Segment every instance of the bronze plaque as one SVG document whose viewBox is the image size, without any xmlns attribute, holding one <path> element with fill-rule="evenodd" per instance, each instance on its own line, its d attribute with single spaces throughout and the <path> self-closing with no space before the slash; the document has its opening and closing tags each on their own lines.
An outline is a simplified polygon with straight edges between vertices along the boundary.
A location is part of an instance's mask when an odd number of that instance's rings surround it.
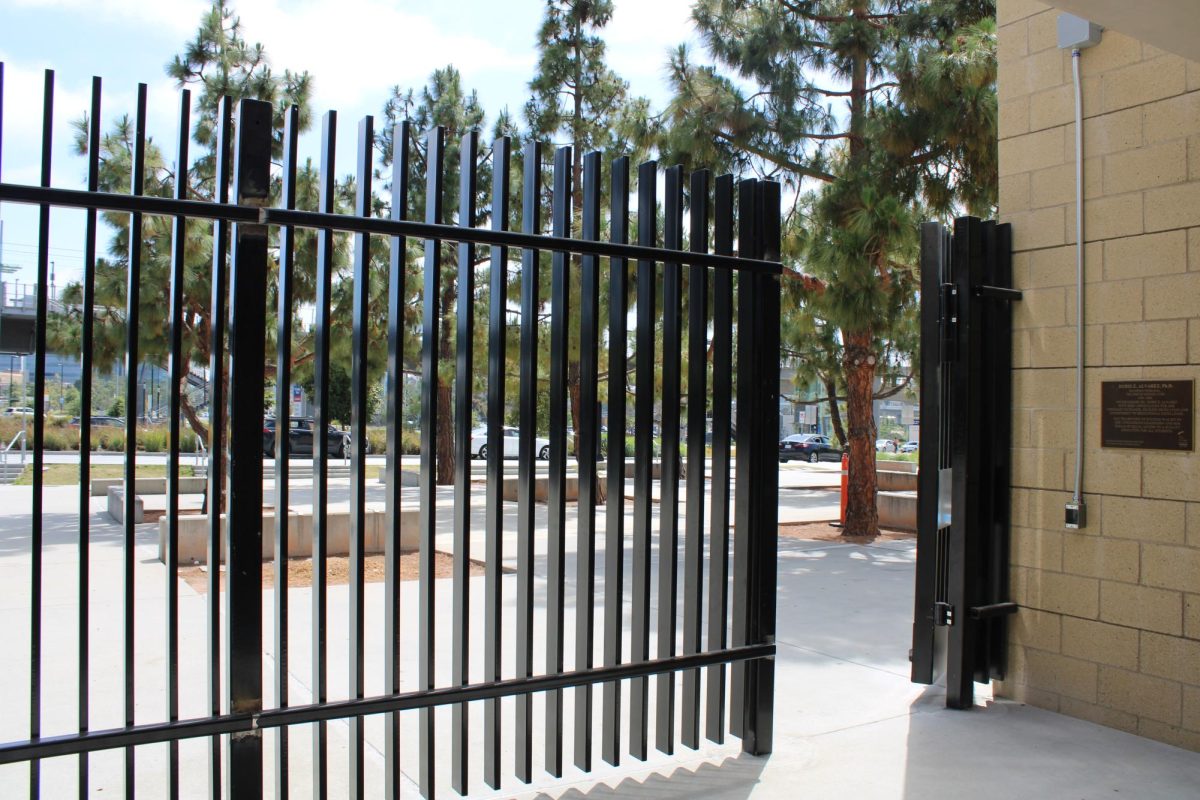
<svg viewBox="0 0 1200 800">
<path fill-rule="evenodd" d="M 1156 381 L 1152 380 L 1101 382 L 1101 447 L 1192 451 L 1194 446 L 1194 380 Z"/>
</svg>

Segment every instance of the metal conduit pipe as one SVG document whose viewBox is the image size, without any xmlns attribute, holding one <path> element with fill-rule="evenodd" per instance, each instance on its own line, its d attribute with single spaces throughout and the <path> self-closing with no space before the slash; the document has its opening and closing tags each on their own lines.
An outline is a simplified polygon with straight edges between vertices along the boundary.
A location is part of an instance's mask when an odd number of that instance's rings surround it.
<svg viewBox="0 0 1200 800">
<path fill-rule="evenodd" d="M 1084 372 L 1085 368 L 1084 285 L 1084 241 L 1083 130 L 1083 116 L 1080 71 L 1081 50 L 1099 43 L 1102 29 L 1098 25 L 1069 14 L 1062 14 L 1058 19 L 1058 46 L 1062 49 L 1071 49 L 1075 115 L 1076 292 L 1076 339 L 1075 466 L 1072 498 L 1065 508 L 1065 527 L 1074 529 L 1086 527 L 1085 503 L 1082 490 L 1084 469 Z"/>
</svg>

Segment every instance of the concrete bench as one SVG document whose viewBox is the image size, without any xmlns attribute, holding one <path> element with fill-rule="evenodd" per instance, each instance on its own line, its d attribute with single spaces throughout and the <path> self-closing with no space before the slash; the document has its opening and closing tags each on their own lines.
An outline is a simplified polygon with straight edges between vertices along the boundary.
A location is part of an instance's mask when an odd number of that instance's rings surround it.
<svg viewBox="0 0 1200 800">
<path fill-rule="evenodd" d="M 503 478 L 502 493 L 504 501 L 511 502 L 518 502 L 519 477 L 512 476 Z M 535 501 L 543 503 L 548 502 L 549 476 L 534 476 L 533 480 Z M 579 479 L 577 475 L 567 475 L 565 485 L 565 499 L 569 502 L 577 502 L 579 495 Z M 598 501 L 604 503 L 606 496 L 607 483 L 599 475 L 597 482 L 599 494 Z"/>
<path fill-rule="evenodd" d="M 143 477 L 135 479 L 135 493 L 139 495 L 165 495 L 167 491 L 167 477 Z M 93 478 L 90 482 L 90 496 L 106 496 L 111 487 L 123 487 L 124 478 Z M 206 492 L 207 480 L 203 477 L 189 477 L 179 477 L 179 490 L 181 494 L 199 494 Z"/>
<path fill-rule="evenodd" d="M 125 520 L 125 492 L 123 486 L 119 485 L 107 487 L 107 512 L 112 519 L 119 524 L 123 524 Z M 134 495 L 134 523 L 143 523 L 145 515 L 144 503 L 140 495 Z"/>
<path fill-rule="evenodd" d="M 880 527 L 906 531 L 917 531 L 917 491 L 878 491 L 877 496 L 877 505 Z"/>
<path fill-rule="evenodd" d="M 206 514 L 180 515 L 177 564 L 206 563 L 209 518 Z M 288 510 L 288 557 L 308 557 L 312 555 L 313 533 L 313 518 L 311 512 L 299 513 Z M 327 511 L 326 553 L 332 556 L 343 556 L 349 554 L 350 514 L 348 510 Z M 386 513 L 381 504 L 370 504 L 365 515 L 365 551 L 369 554 L 384 553 L 387 535 Z M 400 548 L 403 553 L 418 550 L 419 510 L 402 510 L 400 517 Z M 266 560 L 274 557 L 275 511 L 264 511 L 262 518 L 262 558 Z M 159 520 L 159 561 L 165 561 L 166 553 L 167 519 L 163 518 Z M 221 514 L 220 546 L 223 558 L 224 548 L 225 515 Z"/>
<path fill-rule="evenodd" d="M 880 491 L 890 491 L 901 492 L 918 491 L 918 476 L 916 472 L 877 469 L 877 486 Z"/>
</svg>

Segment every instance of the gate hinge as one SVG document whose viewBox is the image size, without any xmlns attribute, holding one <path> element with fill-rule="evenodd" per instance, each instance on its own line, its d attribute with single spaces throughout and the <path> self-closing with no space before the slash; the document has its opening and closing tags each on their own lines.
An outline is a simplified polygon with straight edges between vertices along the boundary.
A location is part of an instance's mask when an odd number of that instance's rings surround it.
<svg viewBox="0 0 1200 800">
<path fill-rule="evenodd" d="M 945 602 L 935 602 L 933 610 L 933 620 L 935 626 L 952 626 L 954 623 L 954 606 Z"/>
<path fill-rule="evenodd" d="M 945 363 L 955 361 L 957 356 L 957 287 L 951 283 L 945 283 L 940 286 L 940 316 L 939 320 L 940 336 L 940 362 Z"/>
</svg>

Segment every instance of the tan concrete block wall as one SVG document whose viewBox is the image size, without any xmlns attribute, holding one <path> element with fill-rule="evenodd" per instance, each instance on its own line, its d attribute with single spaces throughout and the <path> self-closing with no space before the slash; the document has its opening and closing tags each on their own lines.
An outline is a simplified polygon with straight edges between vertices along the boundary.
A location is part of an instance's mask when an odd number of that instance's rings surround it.
<svg viewBox="0 0 1200 800">
<path fill-rule="evenodd" d="M 1082 57 L 1085 224 L 1085 480 L 1088 526 L 1079 532 L 1063 529 L 1063 511 L 1074 481 L 1075 246 L 1074 117 L 1070 54 L 1055 47 L 1056 10 L 1030 0 L 999 0 L 1000 216 L 1014 226 L 1014 277 L 1025 294 L 1014 313 L 1012 599 L 1022 606 L 1011 627 L 1012 654 L 1008 679 L 998 685 L 998 694 L 1181 746 L 1200 750 L 1200 458 L 1197 454 L 1100 448 L 1098 403 L 1103 380 L 1200 378 L 1200 66 L 1111 30 Z"/>
</svg>

